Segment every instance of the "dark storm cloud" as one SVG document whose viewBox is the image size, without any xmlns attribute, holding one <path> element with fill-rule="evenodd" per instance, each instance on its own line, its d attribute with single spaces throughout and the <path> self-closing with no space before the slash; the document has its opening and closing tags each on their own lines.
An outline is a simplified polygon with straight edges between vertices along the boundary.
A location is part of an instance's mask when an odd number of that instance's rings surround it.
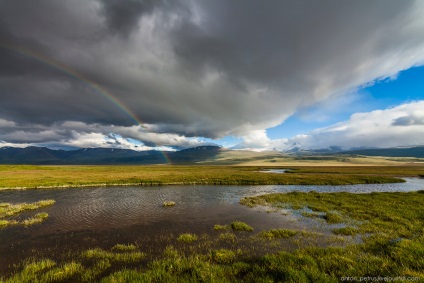
<svg viewBox="0 0 424 283">
<path fill-rule="evenodd" d="M 118 0 L 101 0 L 103 7 L 102 11 L 104 14 L 108 28 L 117 33 L 122 34 L 126 36 L 133 30 L 137 28 L 139 20 L 142 14 L 152 12 L 155 5 L 161 1 L 151 0 L 130 0 L 126 1 Z"/>
<path fill-rule="evenodd" d="M 404 116 L 394 119 L 392 123 L 393 126 L 405 126 L 424 125 L 424 112 L 422 109 L 420 115 L 414 114 L 413 114 L 406 116 Z"/>
<path fill-rule="evenodd" d="M 239 1 L 160 1 L 76 0 L 63 2 L 54 0 L 0 0 L 0 119 L 16 125 L 17 135 L 10 129 L 1 133 L 0 140 L 29 142 L 31 135 L 24 137 L 22 127 L 50 129 L 62 137 L 58 139 L 78 139 L 80 133 L 108 135 L 109 131 L 157 145 L 186 142 L 185 136 L 221 137 L 225 135 L 248 136 L 253 141 L 262 136 L 265 129 L 279 124 L 298 109 L 332 97 L 377 79 L 395 75 L 400 71 L 424 62 L 424 38 L 423 3 L 419 1 L 260 1 L 247 0 Z M 131 115 L 149 125 L 152 136 L 146 137 L 147 132 L 134 131 L 131 126 L 136 124 Z M 67 121 L 79 122 L 85 125 L 84 130 Z M 55 135 L 46 131 L 43 135 L 54 141 Z M 57 133 L 64 126 L 66 131 Z"/>
</svg>

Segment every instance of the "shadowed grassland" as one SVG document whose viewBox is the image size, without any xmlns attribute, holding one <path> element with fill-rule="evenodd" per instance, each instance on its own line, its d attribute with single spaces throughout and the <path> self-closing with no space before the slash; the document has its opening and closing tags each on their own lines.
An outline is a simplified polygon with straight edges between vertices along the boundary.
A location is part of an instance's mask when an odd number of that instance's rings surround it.
<svg viewBox="0 0 424 283">
<path fill-rule="evenodd" d="M 266 167 L 200 166 L 37 166 L 15 165 L 0 165 L 0 188 L 42 188 L 65 187 L 92 186 L 123 185 L 231 185 L 336 185 L 355 184 L 388 183 L 403 182 L 398 177 L 417 177 L 424 174 L 424 166 L 378 166 L 356 167 L 293 167 L 289 173 L 281 174 L 264 173 L 259 171 L 269 168 L 279 169 L 276 167 Z"/>
<path fill-rule="evenodd" d="M 17 204 L 5 203 L 0 203 L 0 229 L 10 225 L 22 225 L 27 226 L 35 224 L 38 224 L 42 222 L 47 218 L 48 218 L 48 214 L 44 212 L 35 214 L 35 216 L 19 221 L 15 219 L 9 219 L 10 217 L 18 215 L 25 211 L 29 211 L 38 209 L 44 207 L 53 205 L 56 202 L 53 200 L 43 200 L 33 203 L 21 203 Z"/>
<path fill-rule="evenodd" d="M 339 246 L 321 247 L 301 246 L 290 252 L 281 247 L 279 252 L 270 253 L 257 257 L 235 245 L 228 246 L 227 240 L 238 237 L 232 236 L 227 232 L 219 234 L 216 243 L 224 242 L 226 247 L 203 243 L 201 249 L 197 248 L 198 242 L 187 242 L 175 247 L 170 245 L 158 256 L 146 261 L 147 255 L 135 245 L 116 245 L 109 251 L 97 248 L 88 250 L 77 254 L 70 254 L 60 262 L 49 259 L 28 260 L 9 277 L 1 279 L 0 282 L 237 282 L 340 282 L 342 277 L 405 277 L 421 283 L 424 279 L 424 191 L 419 192 L 355 194 L 343 193 L 300 193 L 274 194 L 245 198 L 242 203 L 250 206 L 263 205 L 301 209 L 307 207 L 312 210 L 331 212 L 341 217 L 346 226 L 333 231 L 339 234 L 347 235 L 358 234 L 361 240 L 354 244 Z M 249 246 L 255 245 L 255 239 L 262 236 L 268 239 L 286 241 L 295 238 L 300 241 L 324 236 L 319 233 L 291 230 L 278 228 L 260 232 L 247 238 L 252 240 Z M 241 238 L 248 234 L 239 232 Z M 206 237 L 206 241 L 214 241 Z M 272 241 L 262 241 L 268 244 Z"/>
</svg>

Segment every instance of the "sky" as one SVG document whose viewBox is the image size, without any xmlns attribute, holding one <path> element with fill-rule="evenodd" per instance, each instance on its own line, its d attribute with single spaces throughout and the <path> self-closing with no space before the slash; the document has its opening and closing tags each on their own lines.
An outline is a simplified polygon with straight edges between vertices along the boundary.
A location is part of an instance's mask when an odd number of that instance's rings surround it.
<svg viewBox="0 0 424 283">
<path fill-rule="evenodd" d="M 317 149 L 339 146 L 346 149 L 358 147 L 390 147 L 424 145 L 424 5 L 424 1 L 398 0 L 278 0 L 263 1 L 251 0 L 79 0 L 67 1 L 45 0 L 0 0 L 0 146 L 47 146 L 51 148 L 109 147 L 139 150 L 177 150 L 190 147 L 214 144 L 233 149 L 266 150 L 288 150 L 294 147 Z"/>
</svg>

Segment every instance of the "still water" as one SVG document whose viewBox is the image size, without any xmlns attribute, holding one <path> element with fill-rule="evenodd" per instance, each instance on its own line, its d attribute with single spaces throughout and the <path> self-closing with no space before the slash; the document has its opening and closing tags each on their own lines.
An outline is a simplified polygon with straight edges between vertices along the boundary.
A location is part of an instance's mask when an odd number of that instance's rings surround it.
<svg viewBox="0 0 424 283">
<path fill-rule="evenodd" d="M 302 186 L 298 185 L 288 186 L 175 186 L 78 188 L 47 190 L 0 191 L 0 202 L 20 203 L 25 202 L 34 202 L 45 199 L 53 199 L 57 202 L 53 206 L 40 209 L 35 212 L 27 212 L 19 216 L 24 218 L 39 212 L 47 212 L 50 217 L 41 224 L 28 227 L 8 227 L 0 230 L 0 257 L 9 262 L 17 262 L 32 252 L 36 254 L 88 248 L 96 246 L 105 247 L 120 243 L 140 241 L 152 246 L 161 237 L 189 232 L 194 233 L 213 233 L 213 224 L 227 224 L 237 220 L 246 222 L 253 226 L 256 231 L 279 227 L 327 232 L 332 230 L 316 220 L 294 221 L 293 215 L 283 215 L 276 213 L 267 213 L 260 209 L 253 209 L 238 204 L 240 198 L 268 193 L 297 191 L 340 192 L 364 193 L 377 192 L 402 192 L 424 190 L 424 179 L 407 178 L 405 183 L 332 186 Z M 175 201 L 176 205 L 172 207 L 161 207 L 165 200 Z M 3 268 L 0 263 L 0 273 Z"/>
</svg>

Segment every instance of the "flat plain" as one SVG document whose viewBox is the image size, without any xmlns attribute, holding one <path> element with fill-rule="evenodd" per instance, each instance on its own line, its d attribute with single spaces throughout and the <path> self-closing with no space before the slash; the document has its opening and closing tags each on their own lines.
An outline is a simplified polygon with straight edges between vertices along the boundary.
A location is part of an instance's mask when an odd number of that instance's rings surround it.
<svg viewBox="0 0 424 283">
<path fill-rule="evenodd" d="M 51 166 L 21 165 L 0 165 L 0 189 L 23 188 L 42 188 L 123 185 L 336 185 L 403 182 L 397 177 L 418 177 L 424 175 L 424 166 L 419 164 L 394 166 L 328 166 L 324 165 L 317 166 L 229 166 L 211 166 L 201 165 L 179 166 L 165 165 L 143 166 Z M 279 169 L 277 168 L 290 169 L 284 174 L 271 174 L 260 172 L 268 168 Z"/>
</svg>

